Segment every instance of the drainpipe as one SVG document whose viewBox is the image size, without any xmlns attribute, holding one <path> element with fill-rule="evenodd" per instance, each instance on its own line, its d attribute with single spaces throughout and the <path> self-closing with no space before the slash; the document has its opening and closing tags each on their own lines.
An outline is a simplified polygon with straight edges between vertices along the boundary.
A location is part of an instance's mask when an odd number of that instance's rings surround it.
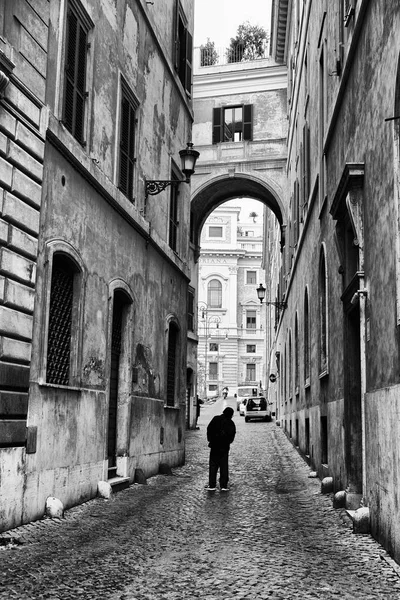
<svg viewBox="0 0 400 600">
<path fill-rule="evenodd" d="M 364 275 L 362 274 L 359 279 L 360 284 L 360 288 L 357 292 L 359 299 L 360 323 L 360 365 L 361 387 L 361 416 L 362 438 L 362 502 L 363 506 L 366 506 L 366 426 L 365 407 L 366 385 L 366 313 L 367 291 L 364 287 Z"/>
</svg>

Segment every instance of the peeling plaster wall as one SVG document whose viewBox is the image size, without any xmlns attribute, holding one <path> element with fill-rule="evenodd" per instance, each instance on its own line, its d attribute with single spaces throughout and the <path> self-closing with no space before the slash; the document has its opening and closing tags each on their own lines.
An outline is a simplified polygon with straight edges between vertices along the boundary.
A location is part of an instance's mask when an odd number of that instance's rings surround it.
<svg viewBox="0 0 400 600">
<path fill-rule="evenodd" d="M 287 309 L 282 317 L 277 336 L 277 348 L 284 358 L 284 370 L 288 370 L 287 343 L 289 331 L 293 331 L 296 312 L 299 316 L 301 333 L 304 325 L 304 293 L 307 285 L 309 290 L 311 329 L 311 375 L 309 388 L 304 383 L 304 335 L 300 335 L 300 388 L 297 397 L 291 389 L 286 397 L 281 396 L 283 421 L 303 420 L 312 413 L 320 415 L 309 422 L 311 439 L 322 440 L 319 416 L 328 416 L 328 472 L 333 477 L 335 490 L 351 488 L 354 460 L 365 501 L 370 510 L 372 534 L 400 561 L 399 462 L 399 367 L 400 353 L 398 325 L 399 321 L 399 270 L 398 189 L 395 184 L 398 173 L 398 123 L 384 120 L 398 115 L 397 81 L 400 50 L 400 6 L 395 0 L 384 3 L 360 0 L 347 26 L 340 32 L 342 21 L 335 3 L 310 3 L 304 5 L 303 26 L 304 37 L 297 37 L 295 22 L 288 25 L 288 60 L 293 66 L 292 93 L 289 105 L 289 188 L 291 195 L 298 175 L 304 121 L 310 125 L 311 170 L 311 192 L 300 229 L 300 238 L 293 252 L 286 251 Z M 332 217 L 343 219 L 335 210 L 335 199 L 341 195 L 341 179 L 347 163 L 361 163 L 365 169 L 360 187 L 361 209 L 364 238 L 363 245 L 366 297 L 366 321 L 360 320 L 361 336 L 365 336 L 365 394 L 360 403 L 365 399 L 365 461 L 362 466 L 353 448 L 354 436 L 346 441 L 346 434 L 356 431 L 361 445 L 362 420 L 349 411 L 354 388 L 361 385 L 350 379 L 353 372 L 344 358 L 349 355 L 351 335 L 356 337 L 344 315 L 344 286 L 349 284 L 346 269 L 352 268 L 342 258 L 334 238 L 336 221 Z M 324 243 L 326 250 L 328 281 L 328 372 L 322 377 L 319 372 L 319 342 L 318 270 L 319 250 Z M 326 113 L 323 141 L 320 136 L 320 95 L 322 55 L 324 57 Z M 315 465 L 320 475 L 324 473 L 318 441 Z M 304 452 L 305 432 L 301 424 L 299 446 Z M 326 161 L 325 169 L 321 162 L 322 150 Z M 337 42 L 343 34 L 342 51 Z M 306 66 L 304 50 L 308 53 Z M 354 421 L 349 423 L 349 413 Z"/>
<path fill-rule="evenodd" d="M 68 507 L 95 496 L 99 479 L 107 479 L 107 450 L 112 304 L 114 289 L 123 289 L 129 298 L 123 323 L 124 328 L 117 413 L 117 475 L 133 481 L 135 469 L 141 467 L 147 476 L 157 473 L 160 461 L 175 466 L 184 462 L 185 399 L 187 348 L 187 291 L 189 279 L 189 243 L 190 187 L 184 183 L 179 190 L 178 240 L 175 252 L 169 245 L 169 214 L 170 188 L 145 200 L 145 179 L 171 179 L 171 166 L 180 167 L 179 152 L 190 138 L 193 115 L 191 100 L 185 92 L 175 69 L 175 2 L 165 2 L 156 7 L 141 1 L 81 0 L 82 8 L 92 22 L 88 35 L 84 144 L 80 144 L 63 125 L 66 2 L 51 2 L 40 17 L 49 22 L 39 30 L 44 47 L 48 48 L 47 79 L 36 77 L 40 102 L 26 101 L 23 107 L 21 94 L 14 98 L 41 134 L 37 136 L 18 133 L 32 155 L 43 160 L 43 194 L 38 182 L 42 174 L 26 152 L 21 159 L 34 172 L 31 187 L 26 176 L 21 183 L 33 218 L 33 203 L 38 211 L 34 259 L 38 261 L 33 327 L 32 355 L 27 424 L 31 437 L 31 448 L 6 449 L 0 470 L 0 531 L 43 516 L 47 496 L 55 495 Z M 51 280 L 52 248 L 68 248 L 81 270 L 78 315 L 73 354 L 73 385 L 61 386 L 46 383 L 48 310 Z M 118 188 L 121 76 L 137 102 L 134 197 L 131 202 Z M 166 407 L 168 324 L 172 318 L 179 328 L 174 407 Z M 190 0 L 181 1 L 189 30 L 193 32 L 194 6 Z M 8 128 L 15 137 L 15 120 L 4 122 L 0 105 L 0 129 Z M 21 0 L 17 8 L 30 12 L 26 2 Z M 0 8 L 14 5 L 8 0 L 0 0 Z M 30 255 L 35 246 L 27 236 Z M 32 229 L 33 221 L 21 213 Z M 37 271 L 31 268 L 32 284 Z M 0 16 L 1 34 L 5 22 Z"/>
</svg>

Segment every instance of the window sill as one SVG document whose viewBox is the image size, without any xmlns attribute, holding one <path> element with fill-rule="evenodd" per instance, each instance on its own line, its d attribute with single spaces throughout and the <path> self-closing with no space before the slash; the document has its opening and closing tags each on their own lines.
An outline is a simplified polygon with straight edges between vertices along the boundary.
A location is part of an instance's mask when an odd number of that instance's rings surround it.
<svg viewBox="0 0 400 600">
<path fill-rule="evenodd" d="M 321 372 L 320 371 L 319 378 L 321 380 L 329 375 L 329 371 L 326 367 L 326 369 Z"/>
<path fill-rule="evenodd" d="M 179 411 L 180 409 L 180 407 L 178 406 L 171 406 L 164 404 L 164 409 L 171 410 Z"/>
<path fill-rule="evenodd" d="M 59 384 L 49 383 L 45 381 L 39 379 L 38 383 L 40 387 L 42 387 L 52 389 L 58 389 L 67 391 L 80 392 L 87 391 L 91 391 L 95 388 L 86 388 L 82 387 L 65 385 Z"/>
<path fill-rule="evenodd" d="M 304 385 L 304 388 L 307 389 L 311 387 L 310 380 L 310 378 L 307 378 Z"/>
</svg>

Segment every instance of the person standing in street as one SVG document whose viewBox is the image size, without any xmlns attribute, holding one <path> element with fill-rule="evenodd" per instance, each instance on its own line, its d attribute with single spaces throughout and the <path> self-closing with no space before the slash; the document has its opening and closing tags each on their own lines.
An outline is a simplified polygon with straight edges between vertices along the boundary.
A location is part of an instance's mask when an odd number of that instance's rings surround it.
<svg viewBox="0 0 400 600">
<path fill-rule="evenodd" d="M 216 482 L 218 469 L 220 473 L 220 491 L 225 492 L 229 491 L 228 485 L 229 477 L 229 473 L 228 462 L 230 446 L 235 437 L 236 431 L 236 427 L 232 419 L 234 411 L 231 407 L 226 407 L 221 415 L 214 416 L 207 428 L 207 438 L 210 449 L 209 466 L 209 483 L 206 489 L 210 491 L 216 491 Z"/>
<path fill-rule="evenodd" d="M 204 404 L 203 400 L 200 399 L 198 395 L 196 395 L 196 417 L 195 428 L 198 429 L 200 428 L 197 426 L 197 422 L 200 415 L 201 407 L 202 404 Z"/>
</svg>

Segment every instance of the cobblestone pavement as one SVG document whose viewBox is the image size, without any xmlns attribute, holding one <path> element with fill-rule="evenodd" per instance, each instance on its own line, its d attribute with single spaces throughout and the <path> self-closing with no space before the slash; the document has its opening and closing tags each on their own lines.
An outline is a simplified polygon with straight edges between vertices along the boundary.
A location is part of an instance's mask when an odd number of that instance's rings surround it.
<svg viewBox="0 0 400 600">
<path fill-rule="evenodd" d="M 200 598 L 208 600 L 319 599 L 400 599 L 400 572 L 380 545 L 368 535 L 354 535 L 345 512 L 332 509 L 331 498 L 321 495 L 319 480 L 309 478 L 309 469 L 287 439 L 282 430 L 273 423 L 245 422 L 235 410 L 237 437 L 231 448 L 230 465 L 232 487 L 228 493 L 206 491 L 208 450 L 205 438 L 206 425 L 213 415 L 221 412 L 224 402 L 219 400 L 215 405 L 203 406 L 199 430 L 187 432 L 186 465 L 173 471 L 173 476 L 159 475 L 148 480 L 148 485 L 135 485 L 117 494 L 109 501 L 97 499 L 68 511 L 63 520 L 42 520 L 0 535 L 23 543 L 0 547 L 0 598 L 68 600 L 78 599 L 137 600 L 188 600 Z M 228 404 L 235 406 L 234 399 L 228 399 Z"/>
</svg>

